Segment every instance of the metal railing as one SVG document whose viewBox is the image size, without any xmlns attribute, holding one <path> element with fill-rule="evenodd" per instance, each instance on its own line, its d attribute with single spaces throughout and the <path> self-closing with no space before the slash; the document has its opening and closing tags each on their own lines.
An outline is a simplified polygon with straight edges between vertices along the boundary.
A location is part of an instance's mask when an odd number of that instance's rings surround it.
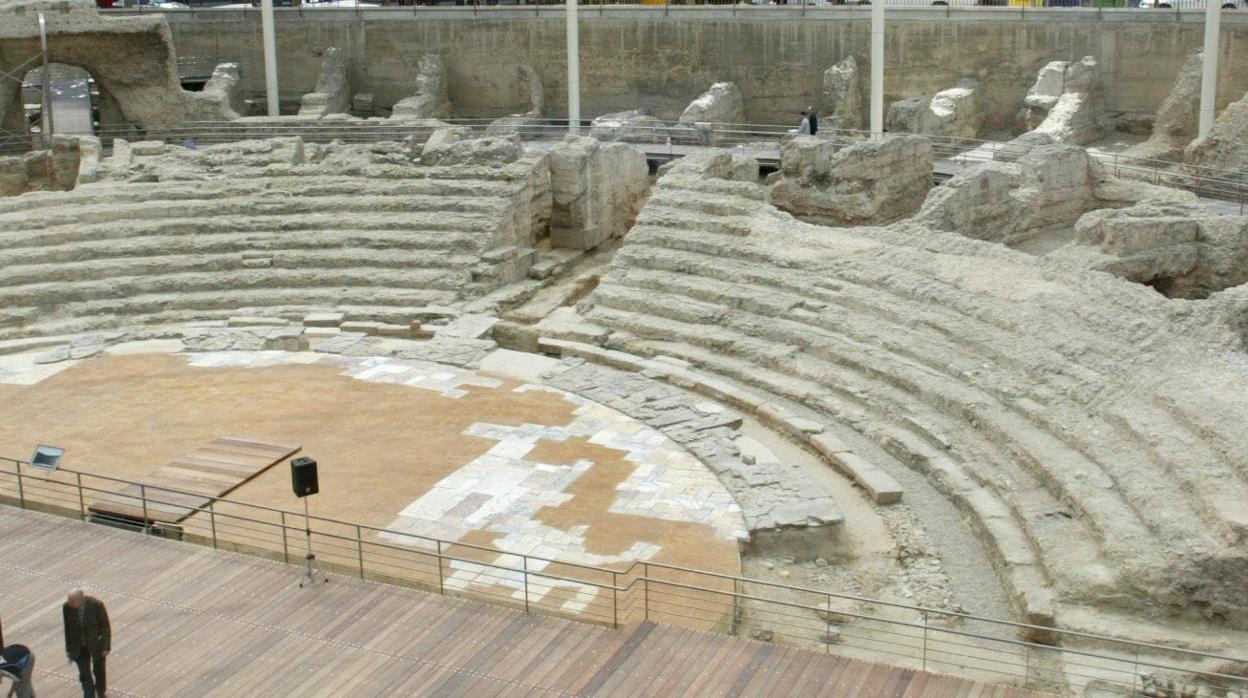
<svg viewBox="0 0 1248 698">
<path fill-rule="evenodd" d="M 117 138 L 159 140 L 174 143 L 216 144 L 253 139 L 299 136 L 308 142 L 365 143 L 427 137 L 436 127 L 397 119 L 348 121 L 280 118 L 269 120 L 186 122 L 150 125 L 139 131 L 131 126 L 101 125 L 98 135 L 106 145 Z M 771 124 L 685 123 L 667 120 L 655 120 L 645 124 L 615 129 L 583 125 L 580 132 L 636 145 L 653 157 L 676 158 L 700 147 L 743 147 L 766 163 L 779 164 L 781 145 L 793 136 L 792 126 Z M 1235 204 L 1226 211 L 1248 214 L 1248 171 L 1228 171 L 1162 160 L 1136 158 L 1114 153 L 1088 152 L 1113 175 L 1191 191 L 1196 195 Z M 1038 146 L 1014 142 L 930 136 L 936 157 L 947 165 L 958 168 L 984 162 L 1019 160 Z M 516 125 L 511 131 L 530 143 L 559 140 L 567 133 L 567 120 L 533 119 Z M 872 138 L 869 131 L 821 128 L 821 137 L 848 144 Z M 465 118 L 442 122 L 484 131 L 493 119 Z"/>
<path fill-rule="evenodd" d="M 1153 680 L 1216 698 L 1248 691 L 1248 677 L 1236 674 L 1248 659 L 988 618 L 640 560 L 618 568 L 582 564 L 316 516 L 304 521 L 303 512 L 202 495 L 205 506 L 187 507 L 185 496 L 194 493 L 64 469 L 49 471 L 33 468 L 25 461 L 0 457 L 0 502 L 289 563 L 302 562 L 306 537 L 320 562 L 331 572 L 521 608 L 528 613 L 550 615 L 619 628 L 642 619 L 784 642 L 815 650 L 995 683 L 1066 692 L 1097 688 L 1128 695 L 1142 695 Z M 131 505 L 139 517 L 117 518 L 91 511 L 102 500 Z M 153 512 L 184 507 L 185 518 L 176 524 L 156 523 Z M 124 487 L 138 494 L 121 494 Z"/>
<path fill-rule="evenodd" d="M 889 8 L 998 8 L 1007 10 L 1084 9 L 1113 9 L 1151 11 L 1170 11 L 1171 15 L 1184 10 L 1204 10 L 1206 0 L 882 0 Z M 354 11 L 367 12 L 372 10 L 401 7 L 476 8 L 534 6 L 561 6 L 561 0 L 277 0 L 273 3 L 278 10 L 295 12 Z M 633 6 L 644 8 L 690 7 L 729 7 L 747 12 L 753 7 L 788 8 L 800 10 L 818 7 L 868 7 L 873 0 L 581 0 L 582 7 Z M 244 11 L 258 10 L 259 2 L 227 0 L 141 0 L 142 5 L 130 0 L 119 0 L 100 9 L 116 11 L 143 12 L 184 12 L 189 10 L 228 11 Z M 1212 0 L 1225 9 L 1244 9 L 1246 0 Z"/>
</svg>

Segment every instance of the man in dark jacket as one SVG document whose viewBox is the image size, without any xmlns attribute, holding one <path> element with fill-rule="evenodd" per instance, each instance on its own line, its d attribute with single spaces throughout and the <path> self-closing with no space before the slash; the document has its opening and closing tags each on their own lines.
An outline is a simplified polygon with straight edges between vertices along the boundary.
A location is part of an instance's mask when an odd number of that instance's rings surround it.
<svg viewBox="0 0 1248 698">
<path fill-rule="evenodd" d="M 98 600 L 85 594 L 80 588 L 71 591 L 63 608 L 64 630 L 67 654 L 70 661 L 78 665 L 80 681 L 82 685 L 84 698 L 104 698 L 106 690 L 105 660 L 111 648 L 111 630 L 105 606 Z"/>
</svg>

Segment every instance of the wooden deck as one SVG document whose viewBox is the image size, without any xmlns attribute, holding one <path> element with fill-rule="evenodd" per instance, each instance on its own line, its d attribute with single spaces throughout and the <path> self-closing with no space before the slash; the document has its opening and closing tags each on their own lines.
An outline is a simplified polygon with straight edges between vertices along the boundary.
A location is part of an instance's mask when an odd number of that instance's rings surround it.
<svg viewBox="0 0 1248 698">
<path fill-rule="evenodd" d="M 297 567 L 0 506 L 0 608 L 6 641 L 30 645 L 37 656 L 35 688 L 41 698 L 80 695 L 73 667 L 65 662 L 59 609 L 67 589 L 79 584 L 108 604 L 114 635 L 109 670 L 111 696 L 486 696 L 581 695 L 672 696 L 793 696 L 1024 697 L 1028 692 L 659 624 L 643 623 L 618 631 L 344 577 L 300 591 Z"/>
<path fill-rule="evenodd" d="M 208 505 L 211 500 L 223 496 L 257 475 L 300 450 L 298 445 L 279 444 L 242 437 L 214 438 L 209 444 L 158 468 L 143 484 L 143 490 L 137 485 L 129 485 L 115 494 L 102 496 L 88 507 L 91 513 L 149 523 L 179 523 Z M 143 494 L 149 501 L 143 505 Z"/>
</svg>

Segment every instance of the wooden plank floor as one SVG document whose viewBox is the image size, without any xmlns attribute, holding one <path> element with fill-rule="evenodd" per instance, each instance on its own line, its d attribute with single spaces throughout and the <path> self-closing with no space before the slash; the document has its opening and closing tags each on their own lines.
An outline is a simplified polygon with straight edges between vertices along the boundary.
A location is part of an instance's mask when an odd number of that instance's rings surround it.
<svg viewBox="0 0 1248 698">
<path fill-rule="evenodd" d="M 35 688 L 41 698 L 80 695 L 75 673 L 64 657 L 59 608 L 68 589 L 79 584 L 108 604 L 114 635 L 109 671 L 111 696 L 380 696 L 413 695 L 506 697 L 546 695 L 701 696 L 1030 696 L 1029 692 L 670 626 L 643 623 L 618 631 L 344 577 L 303 590 L 297 588 L 298 568 L 0 505 L 0 608 L 6 642 L 30 645 L 37 656 Z"/>
<path fill-rule="evenodd" d="M 146 518 L 149 523 L 179 523 L 208 505 L 211 499 L 223 496 L 257 475 L 300 450 L 301 446 L 275 443 L 242 437 L 231 436 L 213 439 L 209 444 L 161 466 L 143 481 L 144 488 L 130 484 L 114 495 L 104 495 L 88 507 L 94 513 L 140 521 Z M 142 496 L 152 500 L 143 505 Z"/>
</svg>

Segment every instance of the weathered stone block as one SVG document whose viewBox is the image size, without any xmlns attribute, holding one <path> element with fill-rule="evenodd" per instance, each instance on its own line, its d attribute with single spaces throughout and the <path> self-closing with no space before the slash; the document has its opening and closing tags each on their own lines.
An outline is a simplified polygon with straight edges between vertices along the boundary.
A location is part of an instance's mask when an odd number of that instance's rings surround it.
<svg viewBox="0 0 1248 698">
<path fill-rule="evenodd" d="M 392 111 L 392 117 L 403 119 L 445 119 L 451 117 L 451 110 L 445 65 L 440 55 L 436 53 L 426 53 L 418 61 L 414 95 L 404 99 L 395 104 Z"/>
<path fill-rule="evenodd" d="M 891 136 L 879 141 L 864 141 L 845 147 L 817 138 L 797 137 L 782 146 L 782 177 L 770 189 L 770 200 L 772 204 L 801 218 L 830 225 L 858 225 L 887 223 L 910 215 L 918 210 L 931 186 L 933 157 L 930 141 L 919 136 Z"/>
<path fill-rule="evenodd" d="M 744 122 L 744 105 L 741 92 L 734 82 L 720 82 L 714 84 L 704 93 L 689 104 L 677 120 L 682 124 L 693 125 L 699 123 L 724 124 L 738 124 Z"/>
<path fill-rule="evenodd" d="M 596 247 L 607 240 L 623 235 L 631 225 L 642 205 L 649 186 L 649 173 L 644 153 L 620 143 L 600 144 L 596 139 L 570 136 L 550 152 L 550 167 L 553 205 L 550 226 L 551 241 L 554 247 L 587 250 Z"/>
<path fill-rule="evenodd" d="M 862 128 L 862 99 L 858 66 L 853 55 L 849 55 L 824 72 L 821 99 L 821 110 L 820 128 L 856 130 Z"/>
<path fill-rule="evenodd" d="M 348 75 L 348 56 L 340 47 L 330 47 L 325 50 L 322 59 L 322 65 L 315 92 L 303 95 L 299 116 L 321 117 L 330 114 L 341 114 L 349 111 L 351 96 Z"/>
<path fill-rule="evenodd" d="M 303 325 L 306 327 L 339 327 L 346 319 L 345 313 L 337 312 L 314 312 L 306 315 L 303 319 Z"/>
</svg>

